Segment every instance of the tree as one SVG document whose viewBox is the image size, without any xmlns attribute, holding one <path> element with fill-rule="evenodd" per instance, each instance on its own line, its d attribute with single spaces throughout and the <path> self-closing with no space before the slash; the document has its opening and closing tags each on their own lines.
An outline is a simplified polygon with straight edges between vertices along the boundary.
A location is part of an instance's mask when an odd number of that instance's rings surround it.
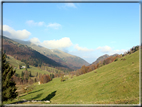
<svg viewBox="0 0 142 107">
<path fill-rule="evenodd" d="M 103 62 L 103 65 L 105 65 L 106 61 L 105 63 L 105 59 Z"/>
<path fill-rule="evenodd" d="M 32 77 L 31 71 L 29 71 L 29 77 Z"/>
<path fill-rule="evenodd" d="M 97 69 L 99 67 L 99 63 L 97 63 Z"/>
<path fill-rule="evenodd" d="M 26 68 L 29 68 L 29 63 L 26 63 Z"/>
<path fill-rule="evenodd" d="M 16 71 L 12 69 L 14 68 L 10 66 L 9 63 L 6 62 L 6 56 L 4 53 L 2 56 L 2 101 L 7 101 L 8 99 L 12 99 L 11 100 L 17 97 L 18 95 L 18 93 L 16 91 L 16 86 L 14 85 L 16 85 L 14 81 L 12 81 L 12 76 L 13 76 L 15 72 Z"/>
<path fill-rule="evenodd" d="M 50 74 L 51 81 L 54 77 L 54 74 Z"/>
<path fill-rule="evenodd" d="M 18 65 L 18 69 L 21 69 L 21 65 Z"/>
<path fill-rule="evenodd" d="M 29 77 L 30 73 L 28 71 L 24 71 L 24 79 L 29 79 Z"/>
<path fill-rule="evenodd" d="M 50 81 L 51 81 L 51 79 L 49 75 L 47 74 L 45 74 L 41 76 L 40 79 L 41 84 L 42 83 L 46 83 Z"/>
<path fill-rule="evenodd" d="M 64 74 L 62 74 L 61 77 L 61 82 L 65 81 L 64 80 Z"/>
<path fill-rule="evenodd" d="M 22 70 L 21 74 L 21 78 L 24 78 L 24 72 Z"/>
<path fill-rule="evenodd" d="M 30 78 L 28 81 L 29 84 L 33 84 L 34 83 L 33 79 Z"/>
<path fill-rule="evenodd" d="M 35 77 L 34 82 L 37 82 L 37 79 Z"/>
</svg>

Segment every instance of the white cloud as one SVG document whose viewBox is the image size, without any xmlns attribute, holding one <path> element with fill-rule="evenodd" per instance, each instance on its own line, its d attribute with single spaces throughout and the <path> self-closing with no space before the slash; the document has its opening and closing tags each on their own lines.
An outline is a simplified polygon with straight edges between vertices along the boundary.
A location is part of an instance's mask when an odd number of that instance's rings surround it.
<svg viewBox="0 0 142 107">
<path fill-rule="evenodd" d="M 65 9 L 65 10 L 69 8 L 77 8 L 77 6 L 75 6 L 80 4 L 77 3 L 65 3 L 57 6 L 59 7 L 57 8 L 61 9 Z"/>
<path fill-rule="evenodd" d="M 120 49 L 122 50 L 113 50 L 109 52 L 109 55 L 112 55 L 117 53 L 118 54 L 124 54 L 124 52 L 128 51 L 124 49 Z"/>
<path fill-rule="evenodd" d="M 97 50 L 101 50 L 101 52 L 106 53 L 110 55 L 117 54 L 122 54 L 128 50 L 123 49 L 119 50 L 114 50 L 110 47 L 109 46 L 105 46 L 103 47 L 98 47 Z"/>
<path fill-rule="evenodd" d="M 65 3 L 65 7 L 68 7 L 77 8 L 74 3 Z"/>
<path fill-rule="evenodd" d="M 61 28 L 61 25 L 57 23 L 50 23 L 46 26 L 54 29 L 59 29 L 60 26 Z"/>
<path fill-rule="evenodd" d="M 93 51 L 93 49 L 88 49 L 85 47 L 80 47 L 77 43 L 75 46 L 75 50 L 76 49 L 79 51 Z"/>
<path fill-rule="evenodd" d="M 42 26 L 44 23 L 45 22 L 38 22 L 38 26 Z"/>
<path fill-rule="evenodd" d="M 22 39 L 26 39 L 32 34 L 30 32 L 25 29 L 21 30 L 17 30 L 17 31 L 7 25 L 3 25 L 3 35 L 8 37 L 11 38 Z"/>
<path fill-rule="evenodd" d="M 27 24 L 31 26 L 40 26 L 44 25 L 44 22 L 34 22 L 33 20 L 29 20 L 25 22 L 27 23 Z"/>
<path fill-rule="evenodd" d="M 68 47 L 70 47 L 72 44 L 71 40 L 69 39 L 71 38 L 65 37 L 63 38 L 62 38 L 58 40 L 49 40 L 43 41 L 43 43 L 42 44 L 48 48 L 52 49 L 50 48 L 54 49 L 58 49 L 56 48 L 61 49 Z"/>
<path fill-rule="evenodd" d="M 31 42 L 38 45 L 39 43 L 40 45 L 40 42 L 38 38 L 34 37 L 35 38 L 30 39 L 30 43 Z"/>
<path fill-rule="evenodd" d="M 44 26 L 48 28 L 59 29 L 61 26 L 61 24 L 57 23 L 49 23 L 48 25 L 44 23 L 46 22 L 34 22 L 33 20 L 29 20 L 25 22 L 30 26 Z"/>
<path fill-rule="evenodd" d="M 103 52 L 108 52 L 112 50 L 112 48 L 108 46 L 100 47 L 100 45 L 97 49 L 97 50 L 101 50 Z"/>
</svg>

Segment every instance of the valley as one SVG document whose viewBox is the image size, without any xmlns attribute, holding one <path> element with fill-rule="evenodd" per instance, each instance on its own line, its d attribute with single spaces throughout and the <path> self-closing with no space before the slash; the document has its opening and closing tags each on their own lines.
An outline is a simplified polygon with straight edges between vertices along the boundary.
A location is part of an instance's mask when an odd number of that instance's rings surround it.
<svg viewBox="0 0 142 107">
<path fill-rule="evenodd" d="M 11 103 L 15 104 L 19 101 L 23 101 L 23 99 L 25 99 L 29 101 L 38 101 L 36 102 L 22 102 L 22 104 L 139 104 L 139 74 L 139 50 L 135 52 L 130 54 L 127 54 L 122 57 L 118 57 L 117 60 L 105 65 L 98 66 L 98 68 L 96 69 L 80 75 L 76 75 L 72 72 L 64 74 L 54 78 L 50 81 L 46 83 L 42 84 L 39 85 L 38 82 L 33 83 L 29 88 L 32 89 L 24 93 L 19 94 L 19 97 L 18 97 L 12 101 L 8 101 L 3 103 L 5 104 L 9 104 Z M 35 75 L 35 72 L 39 72 L 43 74 L 48 74 L 48 76 L 51 72 L 45 71 L 40 69 L 41 68 L 34 67 L 30 65 L 30 68 L 26 69 L 32 71 L 32 75 Z M 17 60 L 13 59 L 9 56 L 11 58 L 7 59 L 7 61 L 15 66 L 18 66 L 17 62 L 18 63 L 24 63 Z M 18 69 L 17 68 L 16 73 L 20 73 L 23 69 Z M 46 100 L 51 102 L 45 102 Z M 14 64 L 15 60 L 17 63 Z M 65 79 L 62 81 L 60 80 Z M 28 84 L 24 85 L 25 86 Z"/>
<path fill-rule="evenodd" d="M 142 47 L 141 38 L 142 34 L 140 29 L 141 25 L 141 4 L 140 0 L 128 2 L 130 1 L 123 2 L 123 0 L 115 1 L 105 1 L 107 0 L 99 1 L 70 1 L 66 0 L 60 1 L 24 1 L 15 2 L 11 1 L 1 1 L 2 9 L 1 30 L 1 66 L 1 92 L 0 94 L 1 106 L 141 106 L 141 65 Z"/>
</svg>

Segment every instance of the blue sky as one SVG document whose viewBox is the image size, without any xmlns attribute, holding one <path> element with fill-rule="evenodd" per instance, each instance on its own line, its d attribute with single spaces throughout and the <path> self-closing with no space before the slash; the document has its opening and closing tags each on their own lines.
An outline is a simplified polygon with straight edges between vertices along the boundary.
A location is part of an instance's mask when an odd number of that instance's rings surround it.
<svg viewBox="0 0 142 107">
<path fill-rule="evenodd" d="M 66 52 L 80 57 L 84 59 L 90 63 L 94 62 L 98 57 L 102 55 L 107 54 L 111 55 L 117 53 L 123 53 L 128 50 L 134 46 L 139 45 L 140 30 L 139 26 L 140 22 L 139 15 L 139 3 L 3 3 L 3 27 L 4 35 L 11 38 L 15 38 L 27 41 L 27 40 L 50 49 L 59 49 Z"/>
</svg>

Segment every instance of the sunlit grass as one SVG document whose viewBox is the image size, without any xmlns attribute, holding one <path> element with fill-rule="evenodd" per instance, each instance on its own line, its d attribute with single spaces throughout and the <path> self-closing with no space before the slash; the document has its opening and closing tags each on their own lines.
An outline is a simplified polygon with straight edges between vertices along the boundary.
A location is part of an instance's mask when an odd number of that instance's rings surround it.
<svg viewBox="0 0 142 107">
<path fill-rule="evenodd" d="M 127 60 L 121 60 L 121 58 L 117 61 L 101 67 L 95 70 L 97 73 L 93 71 L 79 76 L 75 76 L 71 79 L 69 79 L 63 82 L 60 81 L 60 78 L 56 78 L 51 81 L 48 83 L 39 85 L 35 85 L 35 86 L 34 90 L 30 93 L 26 95 L 19 97 L 22 101 L 22 99 L 33 100 L 42 100 L 48 98 L 46 97 L 55 91 L 55 95 L 52 96 L 50 100 L 52 105 L 53 104 L 139 104 L 139 51 L 136 52 L 130 55 L 123 57 Z M 7 103 L 12 103 L 10 102 L 4 102 Z"/>
<path fill-rule="evenodd" d="M 25 68 L 21 69 L 18 69 L 18 65 L 21 64 L 19 65 L 25 66 L 25 63 L 18 60 L 17 60 L 11 56 L 8 56 L 10 57 L 6 59 L 12 66 L 17 68 L 16 71 L 17 74 L 21 74 L 22 71 L 25 71 Z M 43 74 L 49 74 L 49 72 L 44 70 L 41 70 L 40 68 L 32 66 L 33 65 L 29 65 L 30 69 L 29 67 L 27 70 L 32 72 L 30 73 L 34 76 L 35 76 L 37 72 Z"/>
</svg>

